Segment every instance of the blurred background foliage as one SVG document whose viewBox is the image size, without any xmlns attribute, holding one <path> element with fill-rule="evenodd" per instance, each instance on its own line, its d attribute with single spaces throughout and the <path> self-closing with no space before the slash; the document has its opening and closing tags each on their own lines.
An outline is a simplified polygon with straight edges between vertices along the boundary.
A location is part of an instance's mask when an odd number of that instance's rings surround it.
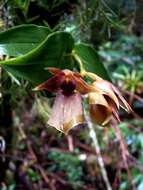
<svg viewBox="0 0 143 190">
<path fill-rule="evenodd" d="M 131 155 L 129 159 L 129 164 L 132 175 L 132 181 L 135 185 L 135 190 L 143 190 L 143 93 L 143 10 L 143 0 L 137 0 L 52 0 L 0 0 L 0 27 L 1 31 L 7 28 L 21 24 L 37 24 L 47 26 L 51 31 L 67 31 L 71 33 L 76 41 L 80 41 L 90 43 L 98 52 L 113 81 L 120 89 L 128 101 L 132 106 L 134 113 L 128 116 L 124 111 L 120 113 L 122 122 L 119 125 L 124 137 Z M 50 109 L 50 102 L 46 97 L 39 94 L 34 95 L 31 91 L 28 83 L 24 80 L 18 81 L 9 74 L 1 70 L 1 97 L 0 99 L 1 107 L 5 105 L 2 97 L 10 94 L 10 105 L 12 112 L 13 121 L 12 126 L 6 134 L 7 138 L 10 139 L 9 150 L 6 156 L 8 165 L 9 166 L 5 166 L 5 172 L 0 175 L 6 175 L 2 177 L 0 190 L 26 190 L 47 189 L 54 190 L 58 189 L 77 190 L 81 189 L 98 190 L 102 190 L 106 189 L 99 168 L 95 151 L 91 147 L 91 141 L 86 126 L 76 127 L 68 136 L 64 136 L 50 127 L 46 124 Z M 131 185 L 121 159 L 118 141 L 111 129 L 96 128 L 101 149 L 109 180 L 112 186 L 113 190 L 131 190 Z M 3 135 L 5 129 L 5 125 L 0 130 L 0 134 Z M 1 120 L 4 115 L 0 114 Z M 7 115 L 6 119 L 11 116 Z"/>
</svg>

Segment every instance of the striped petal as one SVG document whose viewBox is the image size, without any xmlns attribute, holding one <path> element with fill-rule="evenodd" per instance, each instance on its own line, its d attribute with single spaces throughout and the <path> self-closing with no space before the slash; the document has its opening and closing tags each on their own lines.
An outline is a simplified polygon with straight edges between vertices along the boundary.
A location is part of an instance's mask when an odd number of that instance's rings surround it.
<svg viewBox="0 0 143 190">
<path fill-rule="evenodd" d="M 133 111 L 132 110 L 130 106 L 121 94 L 117 88 L 113 85 L 112 86 L 112 87 L 115 93 L 118 98 L 120 106 L 126 111 L 129 113 Z"/>
<path fill-rule="evenodd" d="M 114 91 L 112 87 L 113 86 L 112 83 L 109 82 L 105 80 L 101 80 L 103 81 L 95 82 L 93 84 L 94 86 L 100 90 L 101 90 L 101 93 L 105 95 L 106 96 L 107 96 L 112 99 L 115 104 L 116 104 L 117 108 L 119 108 L 119 101 L 117 97 L 114 92 Z"/>
<path fill-rule="evenodd" d="M 65 96 L 60 92 L 58 92 L 52 110 L 51 115 L 49 119 L 48 124 L 54 127 L 58 130 L 66 134 L 67 134 L 70 129 L 84 122 L 83 110 L 81 100 L 81 95 L 78 93 L 76 93 L 70 96 Z"/>
<path fill-rule="evenodd" d="M 58 74 L 52 77 L 48 80 L 46 81 L 34 88 L 35 92 L 37 90 L 46 90 L 50 92 L 57 92 L 60 88 L 62 81 L 63 83 L 64 78 L 64 74 L 62 73 L 58 73 Z"/>
</svg>

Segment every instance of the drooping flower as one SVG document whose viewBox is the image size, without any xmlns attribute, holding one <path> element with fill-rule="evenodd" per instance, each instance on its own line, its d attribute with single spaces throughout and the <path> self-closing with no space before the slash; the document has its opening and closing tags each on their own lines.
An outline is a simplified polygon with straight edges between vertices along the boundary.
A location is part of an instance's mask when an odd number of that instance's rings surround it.
<svg viewBox="0 0 143 190">
<path fill-rule="evenodd" d="M 48 68 L 49 72 L 51 72 L 54 76 L 49 79 L 35 88 L 35 90 L 48 90 L 49 92 L 56 93 L 56 97 L 54 103 L 48 123 L 50 125 L 54 127 L 63 133 L 67 134 L 69 130 L 75 126 L 84 122 L 84 118 L 82 102 L 82 95 L 88 94 L 89 104 L 89 110 L 91 117 L 93 121 L 99 124 L 104 125 L 108 123 L 112 117 L 118 121 L 119 121 L 119 114 L 118 112 L 119 106 L 123 107 L 126 111 L 130 112 L 131 108 L 126 101 L 122 96 L 117 88 L 111 83 L 99 77 L 93 73 L 85 72 L 84 75 L 89 77 L 93 80 L 93 84 L 89 84 L 84 81 L 80 73 L 67 70 L 62 70 L 55 68 Z"/>
<path fill-rule="evenodd" d="M 75 126 L 84 122 L 83 108 L 82 105 L 82 99 L 81 95 L 83 95 L 93 91 L 94 88 L 86 83 L 85 82 L 81 77 L 79 73 L 70 71 L 71 70 L 62 70 L 54 68 L 49 68 L 48 71 L 55 75 L 51 78 L 45 82 L 36 87 L 35 90 L 47 90 L 50 92 L 54 92 L 56 93 L 56 97 L 54 103 L 48 123 L 50 125 L 54 127 L 60 131 L 65 133 L 66 134 L 67 134 L 69 130 Z"/>
<path fill-rule="evenodd" d="M 97 89 L 98 89 L 98 94 L 97 92 L 93 92 L 89 93 L 89 108 L 91 117 L 93 121 L 99 124 L 104 125 L 105 125 L 110 121 L 111 117 L 115 119 L 115 120 L 119 122 L 120 120 L 118 111 L 120 106 L 121 107 L 126 111 L 128 112 L 128 113 L 132 111 L 132 110 L 130 106 L 123 97 L 120 92 L 111 82 L 104 80 L 98 76 L 92 73 L 87 72 L 86 74 L 94 80 L 92 81 L 94 81 L 92 85 Z"/>
</svg>

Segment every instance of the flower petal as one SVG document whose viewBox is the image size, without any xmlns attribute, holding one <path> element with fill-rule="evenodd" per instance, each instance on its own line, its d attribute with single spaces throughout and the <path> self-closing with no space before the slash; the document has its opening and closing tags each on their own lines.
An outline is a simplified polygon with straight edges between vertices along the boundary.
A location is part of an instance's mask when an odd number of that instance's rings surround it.
<svg viewBox="0 0 143 190">
<path fill-rule="evenodd" d="M 88 94 L 90 92 L 95 92 L 99 91 L 95 86 L 87 84 L 81 77 L 77 75 L 73 75 L 74 79 L 76 82 L 76 90 L 80 92 L 82 95 Z"/>
<path fill-rule="evenodd" d="M 94 73 L 90 72 L 85 72 L 85 74 L 84 75 L 89 77 L 94 81 L 103 81 L 103 79 Z"/>
<path fill-rule="evenodd" d="M 56 97 L 52 110 L 51 115 L 49 119 L 48 124 L 54 127 L 58 130 L 66 134 L 67 134 L 69 130 L 75 126 L 84 122 L 83 110 L 81 100 L 81 95 L 78 93 L 76 93 L 70 96 L 65 96 L 60 92 L 59 92 Z"/>
<path fill-rule="evenodd" d="M 89 93 L 89 109 L 91 117 L 93 121 L 94 122 L 98 124 L 106 125 L 109 121 L 112 113 L 112 109 L 111 111 L 110 107 L 107 102 L 103 95 L 99 93 Z"/>
<path fill-rule="evenodd" d="M 50 73 L 55 75 L 59 73 L 63 72 L 61 69 L 53 67 L 50 67 L 46 68 Z"/>
<path fill-rule="evenodd" d="M 129 113 L 130 112 L 132 112 L 132 110 L 130 106 L 121 94 L 117 88 L 113 85 L 112 86 L 112 87 L 115 93 L 119 100 L 120 105 L 123 109 Z"/>
<path fill-rule="evenodd" d="M 116 105 L 115 104 L 111 99 L 107 98 L 107 101 L 112 111 L 112 115 L 115 120 L 116 120 L 119 124 L 120 120 L 118 109 Z"/>
<path fill-rule="evenodd" d="M 100 92 L 112 99 L 115 104 L 116 104 L 117 108 L 119 108 L 119 102 L 117 96 L 116 96 L 112 87 L 112 83 L 109 82 L 105 80 L 101 80 L 103 81 L 95 82 L 94 81 L 93 85 L 100 90 L 102 91 Z"/>
<path fill-rule="evenodd" d="M 59 89 L 61 84 L 64 79 L 64 74 L 62 73 L 60 73 L 52 77 L 48 80 L 46 81 L 34 88 L 34 90 L 48 90 L 50 92 L 57 92 Z"/>
</svg>

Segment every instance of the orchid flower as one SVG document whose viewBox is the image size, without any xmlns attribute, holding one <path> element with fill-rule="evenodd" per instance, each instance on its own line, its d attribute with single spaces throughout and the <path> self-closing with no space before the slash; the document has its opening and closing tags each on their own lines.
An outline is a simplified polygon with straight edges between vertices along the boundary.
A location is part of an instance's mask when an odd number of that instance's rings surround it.
<svg viewBox="0 0 143 190">
<path fill-rule="evenodd" d="M 118 112 L 119 106 L 123 107 L 126 111 L 130 112 L 131 108 L 126 101 L 122 96 L 119 91 L 113 84 L 109 82 L 104 80 L 93 73 L 85 72 L 84 75 L 90 77 L 93 81 L 92 85 L 84 81 L 80 73 L 67 70 L 61 70 L 56 68 L 48 68 L 49 72 L 55 75 L 48 80 L 37 86 L 34 90 L 45 90 L 56 93 L 56 96 L 48 122 L 49 125 L 54 127 L 58 130 L 66 134 L 67 134 L 70 129 L 84 122 L 84 115 L 82 103 L 82 96 L 88 94 L 89 104 L 89 109 L 92 120 L 97 123 L 103 125 L 107 124 L 110 120 L 112 115 L 119 122 L 119 116 Z"/>
<path fill-rule="evenodd" d="M 129 113 L 133 111 L 132 110 L 130 106 L 127 102 L 123 97 L 120 92 L 112 83 L 101 78 L 95 74 L 94 73 L 86 72 L 86 75 L 91 78 L 94 82 L 92 84 L 97 90 L 98 88 L 98 92 L 92 92 L 88 94 L 89 100 L 89 109 L 92 120 L 97 123 L 101 125 L 105 125 L 113 118 L 118 122 L 120 122 L 119 113 L 118 114 L 119 107 L 121 107 L 126 111 Z"/>
</svg>

